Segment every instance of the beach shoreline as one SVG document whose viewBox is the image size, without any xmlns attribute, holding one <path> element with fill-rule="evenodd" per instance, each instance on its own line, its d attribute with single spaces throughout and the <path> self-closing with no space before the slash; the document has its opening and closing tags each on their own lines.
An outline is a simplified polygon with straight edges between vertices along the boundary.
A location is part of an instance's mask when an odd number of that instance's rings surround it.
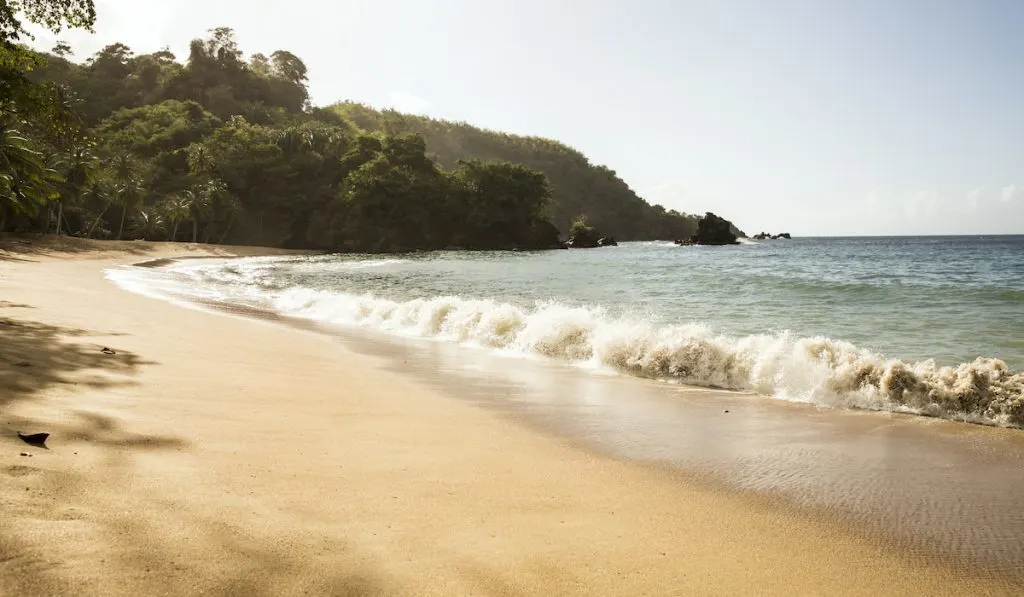
<svg viewBox="0 0 1024 597">
<path fill-rule="evenodd" d="M 593 452 L 390 371 L 388 359 L 358 353 L 329 336 L 181 307 L 121 290 L 102 275 L 107 267 L 186 256 L 223 257 L 280 253 L 265 249 L 150 243 L 59 242 L 40 237 L 24 247 L 0 242 L 0 430 L 0 490 L 6 515 L 0 525 L 0 594 L 293 594 L 415 595 L 650 594 L 1013 594 L 1010 582 L 916 561 L 826 520 L 813 520 L 754 497 L 700 486 L 664 469 Z M 13 432 L 51 432 L 48 451 L 24 445 Z"/>
</svg>

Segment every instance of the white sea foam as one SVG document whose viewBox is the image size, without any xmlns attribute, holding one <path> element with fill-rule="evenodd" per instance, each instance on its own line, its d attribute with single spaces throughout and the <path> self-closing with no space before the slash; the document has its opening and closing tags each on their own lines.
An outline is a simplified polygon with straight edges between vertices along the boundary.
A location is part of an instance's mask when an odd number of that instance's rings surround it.
<svg viewBox="0 0 1024 597">
<path fill-rule="evenodd" d="M 341 269 L 357 270 L 362 269 L 383 267 L 401 264 L 408 262 L 408 260 L 400 259 L 369 259 L 365 260 L 357 260 L 341 262 L 335 266 Z"/>
<path fill-rule="evenodd" d="M 828 406 L 901 411 L 997 425 L 1024 427 L 1024 373 L 1011 371 L 1002 360 L 982 358 L 953 367 L 938 366 L 931 360 L 912 363 L 887 358 L 844 341 L 821 337 L 800 337 L 787 333 L 735 337 L 719 334 L 702 324 L 660 325 L 637 318 L 613 316 L 602 308 L 543 302 L 527 307 L 491 300 L 443 296 L 405 301 L 297 287 L 280 289 L 260 266 L 206 263 L 170 268 L 117 268 L 106 271 L 109 278 L 130 291 L 178 301 L 187 295 L 208 301 L 239 302 L 276 310 L 283 314 L 336 324 L 367 327 L 402 335 L 437 339 L 524 356 L 554 358 L 588 368 L 695 385 L 756 392 L 782 399 Z"/>
<path fill-rule="evenodd" d="M 727 389 L 751 391 L 784 399 L 828 406 L 896 410 L 999 425 L 1024 426 L 1024 374 L 1013 372 L 1001 360 L 981 358 L 955 367 L 939 367 L 932 360 L 910 363 L 887 358 L 845 342 L 824 337 L 800 338 L 787 333 L 728 337 L 699 324 L 667 326 L 609 316 L 603 309 L 543 302 L 529 308 L 494 301 L 445 296 L 400 302 L 367 295 L 356 295 L 293 287 L 274 294 L 273 307 L 287 314 L 337 324 L 364 326 L 400 334 L 441 339 L 527 355 L 540 355 L 638 376 Z"/>
</svg>

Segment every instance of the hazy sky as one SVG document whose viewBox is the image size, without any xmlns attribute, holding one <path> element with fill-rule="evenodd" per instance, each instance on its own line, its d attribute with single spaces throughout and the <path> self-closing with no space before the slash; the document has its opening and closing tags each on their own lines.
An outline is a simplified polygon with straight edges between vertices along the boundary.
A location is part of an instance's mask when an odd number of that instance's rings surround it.
<svg viewBox="0 0 1024 597">
<path fill-rule="evenodd" d="M 288 48 L 308 64 L 313 102 L 321 105 L 346 98 L 517 133 L 553 137 L 584 151 L 593 162 L 608 165 L 647 200 L 689 212 L 716 211 L 752 234 L 762 229 L 804 234 L 1024 233 L 1024 0 L 603 1 L 537 0 L 320 0 L 177 0 L 170 2 L 99 0 L 96 36 L 75 32 L 62 34 L 82 59 L 108 43 L 122 41 L 139 53 L 168 46 L 184 60 L 189 40 L 220 24 L 233 27 L 245 55 Z M 52 47 L 53 36 L 39 36 L 38 45 Z"/>
</svg>

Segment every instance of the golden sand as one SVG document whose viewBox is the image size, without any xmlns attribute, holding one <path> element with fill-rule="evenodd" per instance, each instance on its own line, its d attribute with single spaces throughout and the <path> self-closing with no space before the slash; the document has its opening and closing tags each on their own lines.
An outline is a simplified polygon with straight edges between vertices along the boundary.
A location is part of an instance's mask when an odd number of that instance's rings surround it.
<svg viewBox="0 0 1024 597">
<path fill-rule="evenodd" d="M 837 525 L 808 519 L 752 498 L 699 487 L 668 471 L 600 456 L 384 370 L 384 362 L 352 352 L 328 336 L 234 316 L 192 310 L 126 292 L 104 279 L 103 270 L 114 265 L 184 255 L 256 254 L 263 250 L 140 243 L 93 243 L 39 239 L 0 245 L 0 333 L 0 595 L 666 595 L 1013 594 L 1011 587 L 913 563 L 885 547 L 869 543 Z M 51 432 L 47 450 L 28 446 L 14 432 Z"/>
</svg>

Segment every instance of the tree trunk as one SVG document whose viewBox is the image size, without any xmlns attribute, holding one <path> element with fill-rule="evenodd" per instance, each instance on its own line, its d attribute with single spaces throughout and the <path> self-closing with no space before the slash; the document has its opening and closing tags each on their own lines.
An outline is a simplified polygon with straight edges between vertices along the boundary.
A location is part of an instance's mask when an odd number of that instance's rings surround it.
<svg viewBox="0 0 1024 597">
<path fill-rule="evenodd" d="M 58 211 L 56 228 L 56 232 L 57 236 L 62 236 L 63 205 L 63 199 L 58 200 Z"/>
<path fill-rule="evenodd" d="M 207 223 L 204 229 L 203 239 L 202 242 L 208 244 L 210 243 L 210 240 L 213 234 L 214 226 L 213 227 L 212 216 L 211 221 L 207 222 Z"/>
<path fill-rule="evenodd" d="M 223 233 L 216 244 L 222 244 L 226 238 L 233 224 L 235 218 L 235 214 L 231 213 L 228 223 Z"/>
<path fill-rule="evenodd" d="M 193 219 L 192 223 L 193 225 L 192 243 L 196 243 L 197 242 L 198 230 L 198 223 L 196 219 Z"/>
<path fill-rule="evenodd" d="M 179 223 L 180 225 L 180 220 L 175 220 L 174 223 L 170 240 L 172 242 L 176 241 L 177 234 Z"/>
<path fill-rule="evenodd" d="M 110 206 L 113 200 L 108 200 L 105 206 L 96 218 L 93 223 L 90 227 L 87 234 L 87 238 L 91 238 L 94 232 L 100 221 Z"/>
<path fill-rule="evenodd" d="M 122 216 L 117 237 L 117 240 L 121 240 L 123 231 L 124 224 L 126 216 L 127 208 L 127 200 L 123 205 Z"/>
</svg>

